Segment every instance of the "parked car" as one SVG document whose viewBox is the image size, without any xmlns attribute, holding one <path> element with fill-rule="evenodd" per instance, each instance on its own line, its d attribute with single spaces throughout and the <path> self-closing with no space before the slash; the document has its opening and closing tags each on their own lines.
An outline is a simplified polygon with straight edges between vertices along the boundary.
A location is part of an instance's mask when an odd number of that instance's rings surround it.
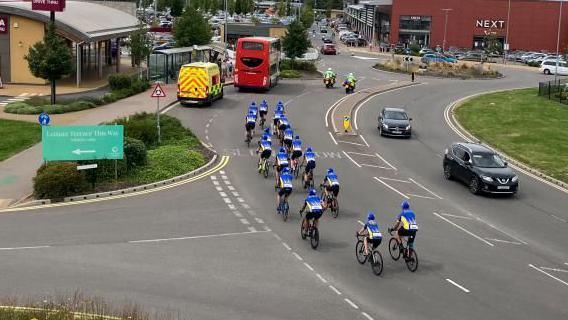
<svg viewBox="0 0 568 320">
<path fill-rule="evenodd" d="M 427 54 L 432 54 L 436 53 L 431 49 L 427 48 L 422 48 L 419 52 L 419 56 L 425 56 Z"/>
<path fill-rule="evenodd" d="M 330 38 L 326 36 L 323 36 L 322 39 L 323 43 L 333 43 L 333 40 Z"/>
<path fill-rule="evenodd" d="M 328 32 L 327 28 L 321 28 L 320 31 L 320 33 L 324 33 L 327 34 Z"/>
<path fill-rule="evenodd" d="M 465 55 L 461 60 L 468 61 L 479 61 L 477 62 L 487 61 L 487 57 L 484 53 L 480 52 L 467 52 Z"/>
<path fill-rule="evenodd" d="M 405 110 L 400 108 L 384 107 L 378 117 L 378 129 L 381 136 L 387 135 L 390 136 L 400 136 L 408 138 L 412 137 L 411 136 L 411 126 L 410 122 L 413 118 L 409 118 Z"/>
<path fill-rule="evenodd" d="M 431 53 L 427 53 L 429 54 L 425 54 L 421 59 L 421 62 L 426 64 L 434 62 L 443 63 L 455 63 L 457 60 L 453 58 L 450 58 L 444 55 Z"/>
<path fill-rule="evenodd" d="M 519 183 L 517 175 L 508 167 L 506 162 L 497 154 L 492 150 L 480 144 L 468 143 L 454 143 L 445 150 L 445 155 L 443 161 L 443 170 L 445 178 L 449 180 L 456 179 L 468 185 L 470 191 L 474 194 L 484 193 L 507 194 L 513 195 L 517 192 Z"/>
<path fill-rule="evenodd" d="M 556 66 L 557 62 L 554 60 L 550 60 L 548 61 L 544 61 L 541 65 L 539 71 L 543 73 L 548 75 L 552 74 L 563 75 L 568 75 L 568 63 L 565 61 L 558 61 L 558 67 Z"/>
<path fill-rule="evenodd" d="M 320 52 L 324 55 L 336 55 L 337 53 L 336 49 L 334 44 L 330 43 L 326 43 L 321 47 Z"/>
</svg>

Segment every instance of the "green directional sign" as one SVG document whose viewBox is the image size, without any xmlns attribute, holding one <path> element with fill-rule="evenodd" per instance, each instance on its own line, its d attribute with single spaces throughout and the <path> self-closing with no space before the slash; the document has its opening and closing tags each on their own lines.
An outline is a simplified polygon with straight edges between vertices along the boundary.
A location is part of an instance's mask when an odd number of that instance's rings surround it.
<svg viewBox="0 0 568 320">
<path fill-rule="evenodd" d="M 47 161 L 70 160 L 118 159 L 123 159 L 123 145 L 124 129 L 122 125 L 102 125 L 100 126 L 42 126 L 42 135 L 43 159 Z"/>
</svg>

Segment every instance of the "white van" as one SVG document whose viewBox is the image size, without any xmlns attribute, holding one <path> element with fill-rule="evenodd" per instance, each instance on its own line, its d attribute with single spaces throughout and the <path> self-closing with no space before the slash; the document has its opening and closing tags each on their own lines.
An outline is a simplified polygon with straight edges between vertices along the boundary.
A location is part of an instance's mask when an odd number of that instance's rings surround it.
<svg viewBox="0 0 568 320">
<path fill-rule="evenodd" d="M 548 75 L 553 74 L 564 75 L 568 75 L 568 63 L 565 61 L 558 61 L 558 67 L 556 67 L 556 61 L 552 61 L 548 60 L 550 61 L 544 61 L 541 65 L 539 71 L 543 73 Z"/>
</svg>

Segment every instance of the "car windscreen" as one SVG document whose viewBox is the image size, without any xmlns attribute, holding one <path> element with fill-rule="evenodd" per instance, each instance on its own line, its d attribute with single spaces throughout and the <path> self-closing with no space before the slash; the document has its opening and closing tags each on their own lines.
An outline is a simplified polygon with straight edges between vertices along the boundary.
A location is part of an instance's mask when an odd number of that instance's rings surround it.
<svg viewBox="0 0 568 320">
<path fill-rule="evenodd" d="M 408 117 L 406 113 L 398 111 L 385 111 L 385 119 L 400 120 L 408 120 Z"/>
<path fill-rule="evenodd" d="M 491 153 L 474 153 L 473 156 L 473 164 L 478 167 L 491 168 L 501 168 L 505 167 L 505 163 L 503 161 L 498 155 Z"/>
<path fill-rule="evenodd" d="M 250 58 L 244 57 L 240 59 L 242 63 L 246 66 L 250 68 L 255 68 L 261 65 L 263 61 L 263 59 L 257 58 Z"/>
</svg>

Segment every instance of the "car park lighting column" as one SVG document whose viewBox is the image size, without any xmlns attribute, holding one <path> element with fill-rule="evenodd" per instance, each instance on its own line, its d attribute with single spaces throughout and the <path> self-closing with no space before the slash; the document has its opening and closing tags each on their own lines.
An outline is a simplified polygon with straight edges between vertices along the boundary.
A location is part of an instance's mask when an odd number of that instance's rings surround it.
<svg viewBox="0 0 568 320">
<path fill-rule="evenodd" d="M 447 27 L 448 17 L 448 13 L 454 9 L 448 8 L 445 9 L 443 9 L 441 10 L 445 12 L 445 18 L 444 33 L 443 44 L 442 48 L 442 52 L 445 52 L 446 50 L 446 43 Z"/>
<path fill-rule="evenodd" d="M 556 66 L 554 76 L 554 80 L 556 83 L 558 70 L 559 60 L 559 56 L 558 58 L 559 53 L 559 49 L 560 33 L 561 29 L 562 13 L 563 4 L 564 0 L 559 0 L 560 4 L 559 14 L 558 25 L 557 37 L 556 56 Z"/>
</svg>

